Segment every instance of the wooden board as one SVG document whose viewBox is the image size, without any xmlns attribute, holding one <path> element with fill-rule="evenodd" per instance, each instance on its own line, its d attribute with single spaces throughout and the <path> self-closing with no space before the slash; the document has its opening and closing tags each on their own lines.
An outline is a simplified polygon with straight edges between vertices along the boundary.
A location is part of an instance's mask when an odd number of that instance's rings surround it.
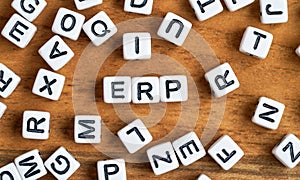
<svg viewBox="0 0 300 180">
<path fill-rule="evenodd" d="M 168 12 L 173 12 L 192 22 L 194 30 L 201 34 L 214 51 L 220 62 L 229 62 L 239 78 L 241 85 L 239 89 L 227 96 L 225 113 L 217 133 L 206 148 L 223 134 L 229 135 L 238 143 L 245 153 L 243 159 L 229 171 L 224 171 L 208 156 L 187 167 L 182 166 L 178 169 L 161 176 L 154 176 L 149 163 L 126 163 L 128 179 L 195 179 L 199 174 L 204 173 L 214 179 L 299 179 L 300 173 L 300 166 L 293 169 L 287 169 L 272 156 L 271 151 L 286 133 L 293 133 L 300 138 L 299 126 L 300 110 L 299 75 L 300 60 L 293 51 L 300 43 L 299 27 L 300 23 L 300 6 L 298 0 L 289 0 L 289 22 L 284 24 L 270 25 L 262 25 L 259 18 L 259 2 L 255 1 L 252 5 L 232 13 L 226 10 L 219 15 L 204 22 L 198 22 L 187 0 L 165 0 L 163 1 L 155 1 L 151 17 L 162 17 Z M 35 148 L 39 149 L 44 160 L 60 146 L 66 147 L 81 163 L 80 169 L 70 179 L 97 179 L 96 162 L 100 160 L 111 159 L 91 145 L 83 145 L 75 144 L 73 138 L 73 122 L 74 114 L 72 98 L 73 79 L 76 66 L 84 50 L 90 42 L 87 36 L 82 32 L 78 41 L 64 39 L 74 52 L 75 56 L 59 73 L 66 76 L 66 81 L 62 96 L 59 101 L 52 101 L 33 95 L 31 91 L 37 71 L 41 68 L 51 69 L 38 54 L 38 49 L 50 38 L 54 35 L 51 31 L 52 23 L 59 7 L 64 7 L 77 11 L 72 0 L 66 1 L 47 0 L 48 4 L 45 10 L 34 22 L 38 29 L 37 33 L 26 49 L 19 49 L 1 36 L 0 41 L 0 62 L 8 66 L 23 79 L 14 93 L 8 99 L 0 99 L 9 107 L 0 123 L 0 167 L 13 161 L 15 157 Z M 210 90 L 207 83 L 204 79 L 204 70 L 196 61 L 194 57 L 185 50 L 163 40 L 153 40 L 153 52 L 168 55 L 180 63 L 192 76 L 198 89 L 200 103 L 200 107 L 192 107 L 200 110 L 197 123 L 194 129 L 198 136 L 201 137 L 211 110 L 210 105 L 211 101 Z M 102 77 L 110 75 L 114 75 L 125 62 L 122 58 L 122 48 L 118 48 L 106 60 L 98 74 L 96 88 L 96 104 L 105 124 L 114 134 L 125 125 L 118 117 L 111 104 L 104 104 L 102 96 Z M 252 26 L 266 30 L 274 35 L 274 40 L 268 57 L 264 60 L 260 60 L 241 54 L 238 50 L 240 41 L 246 26 Z M 286 104 L 286 109 L 282 121 L 278 130 L 274 131 L 264 129 L 253 124 L 251 120 L 257 101 L 260 96 L 266 96 Z M 22 121 L 22 114 L 24 110 L 42 110 L 51 112 L 51 130 L 50 139 L 45 141 L 26 140 L 21 137 Z M 123 12 L 123 1 L 111 0 L 106 0 L 103 4 L 87 10 L 79 11 L 88 19 L 101 10 L 106 11 L 114 22 L 118 24 L 129 19 L 142 18 L 146 16 Z M 180 114 L 181 104 L 168 103 L 166 109 L 166 113 L 163 119 L 150 129 L 155 141 L 165 136 L 175 127 Z M 0 26 L 2 29 L 14 11 L 10 5 L 11 1 L 0 1 Z M 149 105 L 131 105 L 133 111 L 137 113 L 140 117 L 145 116 L 151 112 Z M 55 179 L 49 174 L 41 179 Z"/>
</svg>

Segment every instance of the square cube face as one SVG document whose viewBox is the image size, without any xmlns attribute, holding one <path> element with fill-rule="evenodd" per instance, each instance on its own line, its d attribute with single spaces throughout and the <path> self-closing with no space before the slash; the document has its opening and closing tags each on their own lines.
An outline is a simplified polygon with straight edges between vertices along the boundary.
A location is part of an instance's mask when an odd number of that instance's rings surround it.
<svg viewBox="0 0 300 180">
<path fill-rule="evenodd" d="M 149 15 L 151 14 L 153 5 L 153 0 L 125 0 L 124 7 L 124 11 L 127 12 L 131 12 L 140 14 Z"/>
<path fill-rule="evenodd" d="M 43 161 L 40 156 L 39 150 L 35 149 L 17 157 L 18 158 L 15 158 L 14 162 L 19 172 L 22 179 L 25 180 L 29 180 L 38 179 L 46 175 L 47 173 L 47 171 L 44 166 Z"/>
<path fill-rule="evenodd" d="M 67 179 L 80 167 L 80 163 L 63 147 L 61 147 L 55 151 L 45 162 L 44 164 L 45 166 L 52 174 L 54 176 L 58 179 Z"/>
<path fill-rule="evenodd" d="M 260 12 L 261 16 L 260 17 L 262 23 L 265 24 L 269 24 L 284 23 L 288 21 L 288 4 L 287 0 L 260 0 Z"/>
<path fill-rule="evenodd" d="M 161 76 L 160 79 L 160 93 L 161 101 L 164 102 L 180 102 L 187 101 L 188 99 L 188 85 L 186 76 L 182 75 L 175 75 L 171 76 Z"/>
<path fill-rule="evenodd" d="M 86 34 L 95 46 L 99 46 L 109 39 L 110 38 L 115 34 L 117 33 L 117 28 L 110 18 L 109 17 L 104 11 L 101 11 L 90 19 L 83 25 L 83 29 Z"/>
<path fill-rule="evenodd" d="M 73 51 L 72 51 L 66 43 L 57 35 L 56 35 L 53 37 L 44 44 L 38 51 L 40 55 L 54 71 L 56 71 L 60 69 L 70 61 L 74 55 Z"/>
<path fill-rule="evenodd" d="M 179 167 L 179 163 L 178 161 L 172 145 L 171 142 L 167 142 L 154 146 L 147 150 L 147 155 L 151 165 L 153 171 L 155 175 L 160 175 L 168 172 L 178 168 Z"/>
<path fill-rule="evenodd" d="M 104 77 L 103 82 L 103 86 L 104 102 L 107 103 L 130 103 L 131 101 L 131 77 L 127 76 L 114 76 L 110 77 Z"/>
<path fill-rule="evenodd" d="M 240 48 L 239 47 L 240 52 L 244 53 L 248 55 L 254 56 L 261 59 L 265 59 L 267 56 L 269 52 L 273 39 L 273 35 L 265 31 L 261 30 L 257 28 L 252 27 L 248 27 L 244 33 L 243 37 L 241 41 Z"/>
<path fill-rule="evenodd" d="M 85 20 L 85 16 L 82 15 L 76 12 L 69 10 L 65 8 L 60 8 L 57 13 L 53 24 L 52 27 L 52 31 L 55 33 L 73 40 L 76 41 L 79 37 L 81 30 Z"/>
<path fill-rule="evenodd" d="M 213 95 L 218 98 L 224 96 L 229 93 L 237 89 L 240 85 L 238 80 L 234 72 L 231 67 L 228 63 L 225 63 L 211 70 L 205 74 L 205 79 L 209 82 Z"/>
<path fill-rule="evenodd" d="M 181 162 L 184 166 L 187 166 L 195 162 L 200 159 L 206 155 L 206 152 L 203 146 L 200 141 L 195 132 L 191 132 L 179 138 L 172 143 L 173 146 L 175 151 Z"/>
<path fill-rule="evenodd" d="M 21 0 L 13 0 L 12 4 L 11 5 L 17 12 L 29 21 L 31 22 L 35 20 L 41 13 L 43 11 L 47 4 L 48 3 L 44 0 L 27 1 Z"/>
<path fill-rule="evenodd" d="M 153 138 L 152 137 L 152 136 L 145 125 L 144 124 L 140 119 L 137 119 L 129 124 L 123 128 L 117 133 L 120 139 L 128 151 L 132 154 L 136 152 L 151 142 Z"/>
<path fill-rule="evenodd" d="M 223 7 L 220 1 L 221 0 L 208 1 L 210 0 L 189 0 L 190 4 L 194 10 L 195 14 L 199 21 L 204 21 L 214 16 L 215 16 L 223 11 Z"/>
<path fill-rule="evenodd" d="M 297 165 L 300 161 L 300 142 L 298 138 L 294 135 L 292 134 L 288 134 L 282 139 L 280 143 L 275 146 L 272 151 L 273 155 L 284 165 L 289 168 L 293 168 L 297 166 Z"/>
<path fill-rule="evenodd" d="M 2 117 L 5 112 L 7 108 L 7 107 L 4 103 L 0 102 L 0 119 Z"/>
<path fill-rule="evenodd" d="M 100 4 L 102 4 L 103 0 L 74 0 L 76 7 L 78 10 L 82 10 L 90 8 Z"/>
<path fill-rule="evenodd" d="M 11 70 L 3 64 L 1 62 L 0 64 L 0 96 L 4 98 L 5 98 L 9 97 L 16 88 L 20 82 L 21 80 L 22 79 Z"/>
<path fill-rule="evenodd" d="M 225 135 L 218 140 L 209 148 L 208 152 L 211 157 L 225 170 L 229 170 L 231 168 L 244 156 L 244 152 L 242 150 L 229 136 Z"/>
<path fill-rule="evenodd" d="M 150 33 L 140 33 L 137 32 L 133 33 L 125 33 L 123 36 L 123 53 L 124 59 L 129 60 L 143 60 L 150 59 L 151 57 L 151 37 Z"/>
<path fill-rule="evenodd" d="M 282 117 L 285 107 L 285 105 L 281 103 L 265 97 L 261 97 L 259 100 L 259 102 L 254 115 L 252 119 L 252 123 L 253 122 L 256 124 L 269 129 L 276 130 L 278 127 Z"/>
<path fill-rule="evenodd" d="M 225 3 L 229 11 L 233 12 L 238 10 L 251 4 L 256 0 L 224 0 Z"/>
<path fill-rule="evenodd" d="M 45 140 L 49 138 L 50 126 L 50 114 L 49 112 L 35 111 L 24 111 L 23 116 L 23 121 L 22 134 L 23 138 Z"/>
<path fill-rule="evenodd" d="M 197 180 L 211 180 L 211 178 L 210 178 L 204 174 L 201 174 L 198 178 Z"/>
<path fill-rule="evenodd" d="M 34 95 L 35 94 L 52 100 L 58 100 L 62 92 L 65 80 L 65 77 L 61 75 L 44 69 L 40 69 L 35 80 L 32 91 Z"/>
<path fill-rule="evenodd" d="M 31 23 L 19 15 L 17 14 L 13 14 L 12 16 L 6 24 L 3 29 L 1 33 L 4 37 L 17 46 L 21 48 L 25 48 L 29 43 L 33 37 L 37 30 L 36 26 Z"/>
<path fill-rule="evenodd" d="M 98 161 L 97 163 L 98 179 L 100 180 L 104 179 L 115 180 L 126 180 L 126 172 L 125 161 L 122 159 L 112 159 L 114 160 Z"/>
<path fill-rule="evenodd" d="M 157 77 L 134 77 L 136 78 L 132 78 L 132 102 L 138 104 L 153 103 L 157 103 L 160 101 L 160 97 L 159 92 L 160 91 L 159 84 L 159 78 Z"/>
<path fill-rule="evenodd" d="M 157 33 L 157 35 L 173 43 L 178 46 L 182 46 L 190 31 L 192 27 L 192 23 L 173 13 L 169 12 L 165 17 L 161 24 Z"/>
<path fill-rule="evenodd" d="M 295 49 L 296 54 L 300 57 L 300 44 L 296 50 Z"/>
<path fill-rule="evenodd" d="M 74 138 L 76 143 L 86 143 L 97 144 L 101 142 L 101 118 L 100 116 L 92 115 L 77 115 L 75 116 L 74 129 Z"/>
<path fill-rule="evenodd" d="M 1 180 L 11 179 L 14 180 L 22 180 L 22 179 L 14 163 L 12 163 L 5 165 L 6 166 L 0 168 L 0 176 Z"/>
</svg>

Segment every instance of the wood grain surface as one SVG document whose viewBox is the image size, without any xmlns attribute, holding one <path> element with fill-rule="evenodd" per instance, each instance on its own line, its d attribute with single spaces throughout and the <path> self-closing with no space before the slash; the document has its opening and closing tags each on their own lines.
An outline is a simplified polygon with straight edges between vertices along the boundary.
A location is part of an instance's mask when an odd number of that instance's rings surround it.
<svg viewBox="0 0 300 180">
<path fill-rule="evenodd" d="M 232 13 L 225 9 L 222 13 L 204 22 L 198 22 L 187 0 L 155 0 L 151 17 L 163 17 L 168 12 L 173 12 L 183 17 L 193 23 L 193 29 L 201 34 L 214 51 L 220 62 L 229 62 L 236 74 L 241 84 L 240 88 L 227 96 L 225 113 L 218 131 L 214 138 L 205 148 L 208 149 L 210 145 L 222 135 L 226 134 L 232 137 L 245 152 L 245 156 L 230 171 L 224 171 L 208 155 L 190 166 L 185 167 L 181 165 L 179 169 L 160 176 L 155 176 L 149 163 L 127 163 L 127 179 L 195 179 L 202 173 L 206 174 L 213 179 L 300 179 L 300 165 L 293 169 L 286 168 L 272 156 L 271 151 L 286 133 L 293 133 L 300 138 L 300 70 L 300 59 L 294 52 L 300 41 L 299 29 L 300 25 L 300 5 L 298 0 L 289 0 L 289 19 L 288 23 L 273 25 L 263 25 L 259 18 L 259 2 L 256 0 L 252 5 Z M 36 148 L 40 150 L 44 161 L 60 146 L 66 147 L 81 163 L 81 168 L 69 179 L 97 179 L 96 161 L 112 158 L 102 153 L 91 144 L 84 145 L 75 144 L 73 137 L 73 126 L 74 112 L 72 98 L 73 78 L 76 66 L 84 50 L 90 42 L 87 36 L 82 32 L 79 39 L 75 41 L 63 38 L 76 55 L 59 73 L 66 76 L 66 82 L 60 101 L 51 101 L 31 93 L 36 74 L 40 68 L 51 69 L 39 55 L 38 50 L 46 41 L 55 34 L 50 30 L 57 11 L 61 6 L 78 12 L 72 0 L 47 0 L 48 4 L 44 11 L 34 22 L 38 29 L 37 33 L 26 49 L 20 49 L 1 36 L 0 41 L 0 62 L 6 65 L 22 78 L 21 83 L 9 98 L 0 100 L 8 106 L 8 110 L 0 121 L 0 167 L 12 162 L 14 158 L 28 151 Z M 198 89 L 200 106 L 190 108 L 199 108 L 200 112 L 194 131 L 201 137 L 211 110 L 210 105 L 211 101 L 210 90 L 204 78 L 204 70 L 187 51 L 168 42 L 159 40 L 153 40 L 153 52 L 167 55 L 173 58 L 186 68 L 193 78 Z M 96 104 L 104 123 L 114 134 L 126 124 L 118 118 L 113 105 L 104 103 L 102 96 L 102 77 L 114 75 L 125 62 L 122 57 L 122 46 L 109 56 L 99 71 L 96 87 Z M 268 31 L 274 35 L 274 40 L 268 56 L 264 61 L 242 54 L 238 50 L 240 41 L 246 26 L 253 26 Z M 282 121 L 278 130 L 274 131 L 264 129 L 252 123 L 251 119 L 258 100 L 263 95 L 285 104 L 286 108 Z M 45 141 L 40 141 L 23 139 L 21 134 L 22 126 L 22 115 L 24 110 L 42 110 L 51 112 L 51 131 L 50 138 Z M 98 12 L 104 10 L 116 24 L 123 22 L 129 19 L 147 17 L 142 15 L 123 12 L 123 1 L 115 0 L 104 0 L 103 4 L 80 12 L 88 19 Z M 164 118 L 154 126 L 149 128 L 154 140 L 158 140 L 168 134 L 175 126 L 180 115 L 180 103 L 168 103 Z M 0 2 L 0 24 L 1 30 L 10 17 L 15 12 L 10 5 L 11 1 L 6 0 Z M 152 112 L 149 105 L 131 105 L 132 110 L 141 118 Z M 54 177 L 49 173 L 41 179 L 54 179 Z"/>
</svg>

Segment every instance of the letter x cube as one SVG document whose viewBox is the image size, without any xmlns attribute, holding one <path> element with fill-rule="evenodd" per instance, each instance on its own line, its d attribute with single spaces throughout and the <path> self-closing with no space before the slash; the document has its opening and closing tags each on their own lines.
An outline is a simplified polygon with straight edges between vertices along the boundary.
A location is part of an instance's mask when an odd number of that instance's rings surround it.
<svg viewBox="0 0 300 180">
<path fill-rule="evenodd" d="M 32 91 L 34 95 L 35 94 L 52 100 L 58 100 L 62 92 L 65 80 L 65 77 L 61 75 L 44 69 L 40 69 L 36 77 L 33 87 Z"/>
</svg>

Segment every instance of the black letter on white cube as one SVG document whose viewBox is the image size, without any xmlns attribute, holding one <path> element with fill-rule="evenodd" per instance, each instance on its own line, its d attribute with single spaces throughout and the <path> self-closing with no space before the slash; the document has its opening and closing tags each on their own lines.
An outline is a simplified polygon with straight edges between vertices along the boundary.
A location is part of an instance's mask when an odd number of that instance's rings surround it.
<svg viewBox="0 0 300 180">
<path fill-rule="evenodd" d="M 66 167 L 64 169 L 60 170 L 59 170 L 55 167 L 55 163 L 53 163 L 55 162 L 51 163 L 51 167 L 55 173 L 59 174 L 60 175 L 66 174 L 70 168 L 70 161 L 64 156 L 60 155 L 56 157 L 55 160 L 61 167 L 63 165 L 61 164 L 66 164 Z"/>
<path fill-rule="evenodd" d="M 0 86 L 0 91 L 2 92 L 6 91 L 5 90 L 9 85 L 12 81 L 13 79 L 12 78 L 8 78 L 8 80 L 6 81 L 3 80 L 4 72 L 2 69 L 0 72 L 0 81 L 3 85 L 4 84 L 1 88 Z"/>
<path fill-rule="evenodd" d="M 140 8 L 144 7 L 147 3 L 147 0 L 145 0 L 140 4 L 135 4 L 135 0 L 131 0 L 130 6 L 134 8 Z"/>
<path fill-rule="evenodd" d="M 107 34 L 111 32 L 111 30 L 108 30 L 108 26 L 107 25 L 104 21 L 98 20 L 96 21 L 92 24 L 91 29 L 92 33 L 97 37 L 103 37 Z M 97 33 L 95 29 L 95 27 L 97 24 L 101 24 L 104 28 L 105 29 L 101 31 L 104 33 L 101 34 Z"/>
<path fill-rule="evenodd" d="M 151 84 L 147 82 L 142 82 L 137 84 L 138 92 L 138 100 L 142 100 L 142 96 L 141 95 L 142 93 L 146 93 L 146 94 L 150 100 L 153 100 L 153 96 L 149 93 L 151 92 L 153 88 Z M 148 89 L 144 90 L 142 90 L 142 86 L 148 86 Z"/>
<path fill-rule="evenodd" d="M 132 133 L 132 132 L 136 132 L 136 133 L 139 137 L 142 142 L 146 141 L 145 140 L 145 139 L 137 127 L 133 127 L 133 128 L 127 131 L 126 134 L 128 135 Z"/>
<path fill-rule="evenodd" d="M 46 119 L 44 118 L 40 119 L 39 121 L 35 118 L 31 117 L 33 118 L 30 118 L 27 122 L 27 131 L 33 133 L 44 133 L 44 130 L 42 129 L 38 129 L 38 125 L 46 121 Z M 33 123 L 33 128 L 31 128 L 31 123 Z"/>
<path fill-rule="evenodd" d="M 30 28 L 21 22 L 19 21 L 17 21 L 9 33 L 9 37 L 10 36 L 16 40 L 16 41 L 20 42 L 20 38 L 15 35 L 14 36 L 14 32 L 16 32 L 20 34 L 20 35 L 24 35 L 24 32 L 19 29 L 18 30 L 18 26 L 20 26 L 24 28 L 26 30 L 27 30 Z"/>
<path fill-rule="evenodd" d="M 172 20 L 168 26 L 166 30 L 166 34 L 167 32 L 168 34 L 175 23 L 179 25 L 179 28 L 177 32 L 175 37 L 178 38 L 179 38 L 184 28 L 184 24 L 179 20 L 175 19 L 172 19 Z"/>
<path fill-rule="evenodd" d="M 31 5 L 33 4 L 29 4 L 28 7 L 31 9 L 26 9 L 24 5 L 25 1 L 26 0 L 21 0 L 20 4 L 23 11 L 30 14 L 34 12 L 35 10 L 35 8 Z M 35 0 L 35 4 L 38 6 L 39 5 L 39 1 L 37 0 Z"/>
<path fill-rule="evenodd" d="M 177 80 L 168 80 L 165 82 L 166 86 L 166 96 L 169 100 L 170 96 L 170 92 L 174 92 L 180 90 L 181 88 L 181 83 Z M 176 84 L 176 87 L 174 88 L 170 88 L 170 84 Z"/>
<path fill-rule="evenodd" d="M 75 26 L 76 22 L 76 18 L 72 15 L 71 14 L 68 14 L 64 15 L 63 19 L 62 17 L 61 26 L 62 30 L 63 30 L 67 32 L 72 31 Z M 71 23 L 70 27 L 66 28 L 68 27 L 65 27 L 65 23 L 68 18 L 71 18 L 72 24 Z"/>
<path fill-rule="evenodd" d="M 220 75 L 216 76 L 215 81 L 216 84 L 219 90 L 222 90 L 234 84 L 234 80 L 233 80 L 229 82 L 228 83 L 226 79 L 229 73 L 229 70 L 226 70 L 224 74 L 224 76 Z M 220 83 L 219 80 L 223 81 Z"/>
<path fill-rule="evenodd" d="M 200 0 L 198 0 L 197 3 L 198 4 L 200 9 L 202 13 L 205 13 L 204 7 L 209 5 L 210 4 L 214 3 L 216 1 L 214 0 L 210 0 L 202 4 L 201 4 Z"/>
<path fill-rule="evenodd" d="M 265 103 L 264 102 L 263 107 L 265 107 L 271 110 L 271 111 L 264 113 L 260 114 L 259 116 L 260 118 L 268 121 L 273 123 L 274 121 L 275 123 L 275 120 L 269 117 L 268 116 L 279 112 L 278 108 L 272 106 Z"/>
<path fill-rule="evenodd" d="M 224 149 L 222 149 L 222 151 L 226 156 L 224 159 L 218 152 L 217 154 L 218 158 L 224 163 L 228 162 L 236 153 L 236 151 L 235 150 L 230 153 L 230 154 Z"/>
<path fill-rule="evenodd" d="M 269 9 L 273 6 L 270 4 L 269 3 L 266 7 L 266 13 L 269 15 L 281 15 L 284 13 L 281 11 L 272 11 Z"/>
<path fill-rule="evenodd" d="M 35 162 L 27 162 L 30 161 L 34 160 L 34 156 L 29 156 L 31 157 L 26 158 L 23 160 L 19 162 L 19 166 L 29 166 L 30 168 L 24 175 L 25 178 L 30 178 L 30 177 L 40 173 L 41 172 L 40 169 L 35 170 L 38 166 L 39 165 Z"/>
<path fill-rule="evenodd" d="M 10 180 L 14 180 L 14 178 L 12 174 L 10 173 L 12 172 L 6 171 L 2 171 L 4 172 L 0 173 L 0 180 L 5 180 L 6 178 L 4 177 L 8 177 Z"/>
<path fill-rule="evenodd" d="M 186 148 L 191 155 L 193 154 L 192 149 L 191 151 L 190 145 L 193 145 L 197 153 L 198 151 L 199 153 L 199 149 L 194 141 L 195 140 L 192 140 L 183 145 L 179 147 L 181 154 L 182 154 L 184 159 L 188 158 L 187 157 L 186 153 L 184 152 L 184 148 Z"/>
<path fill-rule="evenodd" d="M 88 125 L 86 124 L 95 124 L 95 120 L 79 120 L 78 124 L 79 122 L 79 126 L 80 125 L 86 128 L 87 130 L 88 128 L 88 130 L 78 134 L 78 138 L 87 139 L 95 139 L 95 136 L 93 135 L 88 135 L 91 133 L 95 132 L 95 128 Z"/>
<path fill-rule="evenodd" d="M 290 149 L 290 155 L 292 163 L 294 163 L 300 156 L 300 152 L 298 152 L 298 153 L 295 157 L 294 153 L 293 144 L 294 143 L 290 142 L 282 149 L 284 153 L 285 152 L 289 149 Z"/>
<path fill-rule="evenodd" d="M 157 155 L 153 155 L 152 158 L 154 162 L 155 168 L 158 168 L 159 166 L 157 160 L 163 161 L 167 163 L 172 163 L 172 161 L 169 151 L 166 151 L 167 158 L 162 157 Z"/>
<path fill-rule="evenodd" d="M 119 168 L 117 164 L 106 164 L 108 165 L 104 165 L 104 168 L 105 180 L 109 180 L 109 175 L 114 175 L 118 173 L 119 172 Z M 110 168 L 114 168 L 114 170 L 109 172 L 108 169 Z"/>
</svg>

